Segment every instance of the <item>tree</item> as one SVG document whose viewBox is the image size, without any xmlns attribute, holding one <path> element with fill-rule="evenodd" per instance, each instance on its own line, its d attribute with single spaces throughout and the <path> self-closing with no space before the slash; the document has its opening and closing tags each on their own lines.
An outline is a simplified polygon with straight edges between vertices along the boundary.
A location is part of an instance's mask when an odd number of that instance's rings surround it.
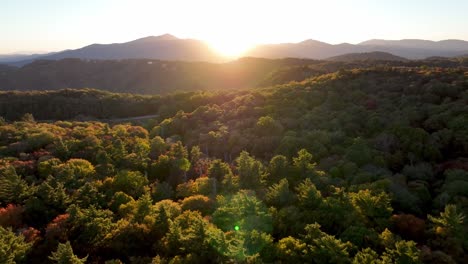
<svg viewBox="0 0 468 264">
<path fill-rule="evenodd" d="M 113 142 L 113 146 L 111 150 L 111 154 L 112 160 L 114 160 L 117 166 L 119 168 L 125 156 L 128 154 L 125 143 L 119 138 Z"/>
<path fill-rule="evenodd" d="M 9 166 L 5 168 L 0 168 L 0 203 L 13 203 L 18 204 L 23 203 L 26 198 L 31 195 L 31 189 L 25 180 L 24 180 L 17 174 L 13 166 Z"/>
<path fill-rule="evenodd" d="M 35 120 L 32 114 L 30 113 L 25 113 L 21 118 L 20 120 L 24 122 L 28 122 L 32 123 L 36 121 Z"/>
<path fill-rule="evenodd" d="M 247 258 L 257 257 L 265 262 L 274 262 L 276 253 L 274 248 L 272 236 L 266 233 L 260 232 L 253 230 L 254 231 L 246 232 L 243 236 L 243 241 L 242 246 L 243 250 L 242 254 Z"/>
<path fill-rule="evenodd" d="M 160 201 L 166 199 L 170 199 L 174 197 L 174 191 L 172 187 L 166 182 L 156 182 L 150 186 L 152 190 L 152 198 L 155 202 Z"/>
<path fill-rule="evenodd" d="M 70 151 L 68 147 L 65 143 L 61 137 L 60 137 L 56 143 L 55 141 L 54 147 L 55 147 L 54 151 L 55 155 L 61 159 L 62 160 L 68 160 L 70 156 Z"/>
<path fill-rule="evenodd" d="M 262 176 L 264 171 L 263 166 L 260 162 L 251 157 L 248 152 L 242 151 L 239 156 L 237 160 L 237 166 L 239 174 L 239 179 L 241 188 L 251 189 L 255 189 L 260 186 Z"/>
<path fill-rule="evenodd" d="M 69 159 L 66 163 L 58 165 L 55 169 L 55 175 L 58 181 L 62 182 L 67 188 L 74 189 L 78 188 L 86 181 L 90 180 L 95 179 L 95 169 L 93 165 L 89 161 L 82 159 Z"/>
<path fill-rule="evenodd" d="M 75 205 L 72 205 L 66 210 L 69 215 L 68 222 L 70 226 L 68 233 L 69 237 L 74 239 L 73 240 L 78 243 L 75 245 L 81 249 L 92 248 L 99 248 L 102 244 L 104 239 L 109 232 L 115 228 L 115 225 L 112 221 L 114 214 L 109 210 L 97 209 L 93 206 L 83 209 Z"/>
<path fill-rule="evenodd" d="M 202 153 L 199 146 L 194 146 L 191 148 L 190 155 L 190 162 L 193 164 L 197 164 L 197 163 L 200 159 L 202 155 Z"/>
<path fill-rule="evenodd" d="M 408 241 L 400 240 L 402 241 L 397 241 L 393 247 L 387 247 L 382 257 L 383 263 L 392 263 L 413 264 L 417 264 L 422 263 L 420 259 L 420 252 L 416 245 L 415 241 Z"/>
<path fill-rule="evenodd" d="M 310 179 L 305 179 L 303 182 L 298 185 L 296 189 L 298 198 L 299 204 L 303 209 L 308 210 L 312 210 L 316 209 L 323 203 L 323 199 L 321 193 L 315 186 L 311 181 Z"/>
<path fill-rule="evenodd" d="M 313 259 L 314 263 L 346 263 L 350 262 L 349 252 L 348 252 L 352 245 L 349 242 L 345 243 L 338 239 L 321 231 L 319 224 L 316 223 L 305 226 L 305 233 L 302 240 L 307 244 L 307 255 L 309 259 Z"/>
<path fill-rule="evenodd" d="M 378 264 L 382 263 L 378 255 L 375 251 L 370 248 L 365 248 L 360 251 L 355 255 L 352 263 L 355 264 Z"/>
<path fill-rule="evenodd" d="M 2 208 L 0 206 L 0 226 L 7 227 L 19 228 L 23 224 L 22 221 L 22 215 L 24 210 L 22 206 L 17 206 L 13 204 L 8 204 L 6 207 Z"/>
<path fill-rule="evenodd" d="M 259 118 L 256 124 L 256 129 L 259 136 L 271 136 L 278 135 L 282 133 L 283 129 L 282 125 L 269 116 L 264 116 Z"/>
<path fill-rule="evenodd" d="M 171 148 L 168 154 L 171 163 L 170 176 L 168 180 L 169 183 L 174 186 L 181 182 L 185 182 L 187 179 L 187 173 L 189 170 L 191 165 L 188 159 L 188 154 L 187 150 L 180 141 L 175 142 L 177 143 L 171 145 Z"/>
<path fill-rule="evenodd" d="M 302 149 L 298 152 L 297 157 L 293 157 L 293 165 L 295 169 L 297 174 L 299 175 L 300 179 L 303 179 L 307 177 L 311 178 L 311 177 L 315 176 L 313 172 L 317 163 L 312 163 L 313 156 L 306 149 Z"/>
<path fill-rule="evenodd" d="M 138 171 L 130 171 L 124 170 L 119 172 L 118 172 L 113 181 L 113 187 L 115 192 L 121 191 L 132 196 L 132 197 L 137 198 L 144 193 L 144 188 L 148 183 L 148 179 Z"/>
<path fill-rule="evenodd" d="M 13 232 L 12 232 L 11 228 L 6 229 L 0 226 L 0 263 L 10 264 L 14 264 L 24 259 L 31 246 L 30 243 L 25 242 L 23 235 L 17 235 Z"/>
<path fill-rule="evenodd" d="M 171 161 L 169 156 L 165 155 L 160 155 L 156 161 L 152 163 L 149 167 L 149 174 L 148 176 L 151 181 L 159 180 L 161 182 L 165 182 L 170 178 L 171 168 Z"/>
<path fill-rule="evenodd" d="M 299 239 L 289 236 L 290 237 L 282 238 L 277 244 L 277 255 L 278 259 L 284 262 L 299 263 L 307 263 L 308 259 L 306 256 L 307 250 L 307 245 Z"/>
<path fill-rule="evenodd" d="M 466 216 L 462 213 L 458 213 L 456 205 L 450 204 L 445 207 L 444 211 L 440 213 L 440 216 L 436 217 L 429 215 L 428 216 L 429 221 L 433 224 L 432 231 L 436 236 L 436 244 L 443 248 L 452 255 L 457 257 L 463 253 L 463 247 L 467 240 L 466 235 L 465 228 L 463 225 Z"/>
<path fill-rule="evenodd" d="M 268 191 L 266 195 L 266 202 L 270 205 L 272 205 L 276 207 L 282 207 L 286 206 L 290 204 L 294 201 L 294 194 L 290 191 L 289 186 L 288 180 L 286 179 L 282 179 L 278 183 L 273 185 L 268 188 Z"/>
<path fill-rule="evenodd" d="M 208 170 L 208 176 L 211 178 L 217 179 L 220 182 L 222 182 L 225 176 L 228 175 L 232 175 L 232 172 L 228 164 L 225 163 L 218 159 L 215 159 L 211 164 Z"/>
<path fill-rule="evenodd" d="M 462 230 L 463 230 L 462 225 L 464 221 L 465 217 L 462 213 L 457 213 L 457 208 L 454 204 L 450 204 L 445 207 L 444 212 L 441 212 L 439 217 L 435 217 L 428 214 L 428 219 L 433 223 L 436 233 L 443 235 L 454 236 L 459 236 L 463 233 Z"/>
<path fill-rule="evenodd" d="M 46 224 L 59 214 L 64 212 L 67 208 L 71 201 L 70 197 L 67 193 L 66 189 L 62 183 L 58 181 L 54 177 L 50 176 L 37 187 L 35 195 L 30 197 L 26 202 L 25 207 L 25 218 L 28 223 L 34 223 L 34 225 Z"/>
<path fill-rule="evenodd" d="M 268 233 L 272 231 L 272 219 L 265 205 L 251 193 L 247 191 L 241 191 L 231 197 L 226 197 L 218 196 L 218 207 L 213 214 L 213 223 L 224 231 L 235 230 L 236 225 L 241 230 L 249 231 L 254 230 Z"/>
<path fill-rule="evenodd" d="M 67 243 L 59 243 L 59 244 L 56 251 L 51 253 L 53 254 L 48 258 L 58 264 L 82 264 L 86 263 L 87 257 L 87 256 L 83 258 L 80 258 L 73 253 L 73 250 L 71 245 L 69 241 L 65 242 Z"/>
<path fill-rule="evenodd" d="M 165 238 L 164 241 L 165 246 L 170 254 L 186 256 L 191 254 L 200 258 L 198 262 L 214 261 L 219 260 L 219 247 L 224 248 L 223 235 L 222 231 L 210 224 L 203 218 L 199 212 L 186 211 L 170 222 L 170 226 Z"/>
<path fill-rule="evenodd" d="M 287 177 L 289 174 L 289 164 L 288 160 L 285 156 L 281 155 L 275 155 L 270 161 L 268 171 L 269 171 L 269 175 L 268 179 L 270 183 L 275 182 L 277 182 L 283 178 Z"/>
<path fill-rule="evenodd" d="M 181 206 L 184 211 L 189 210 L 194 211 L 198 211 L 203 215 L 208 215 L 212 213 L 214 208 L 214 204 L 212 200 L 206 196 L 200 195 L 193 195 L 195 196 L 191 196 L 184 198 L 185 199 L 181 202 Z"/>
<path fill-rule="evenodd" d="M 359 213 L 360 217 L 363 219 L 365 224 L 369 227 L 378 227 L 383 228 L 388 225 L 389 219 L 393 210 L 390 204 L 390 198 L 387 193 L 382 192 L 378 194 L 373 194 L 368 190 L 361 190 L 357 193 L 351 193 L 350 195 L 352 203 Z"/>
</svg>

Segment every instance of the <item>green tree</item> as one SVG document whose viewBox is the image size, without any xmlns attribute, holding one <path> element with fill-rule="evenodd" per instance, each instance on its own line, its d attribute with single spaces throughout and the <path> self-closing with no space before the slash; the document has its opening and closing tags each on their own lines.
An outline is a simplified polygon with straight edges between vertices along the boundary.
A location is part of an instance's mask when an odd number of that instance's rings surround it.
<svg viewBox="0 0 468 264">
<path fill-rule="evenodd" d="M 320 191 L 319 191 L 311 181 L 310 179 L 305 179 L 303 182 L 298 185 L 296 189 L 297 193 L 297 197 L 299 202 L 299 206 L 300 206 L 305 210 L 313 210 L 318 208 L 324 201 Z"/>
<path fill-rule="evenodd" d="M 464 248 L 467 242 L 466 233 L 466 227 L 462 224 L 464 224 L 465 216 L 463 213 L 458 212 L 457 206 L 450 204 L 445 207 L 444 211 L 439 214 L 441 215 L 437 217 L 428 215 L 428 219 L 433 225 L 432 229 L 432 233 L 436 235 L 436 239 L 432 242 L 442 248 L 448 252 L 456 258 L 459 258 L 462 254 L 463 256 Z"/>
<path fill-rule="evenodd" d="M 321 231 L 319 224 L 316 223 L 305 226 L 305 233 L 303 237 L 303 241 L 307 244 L 307 254 L 308 258 L 313 260 L 314 263 L 350 263 L 349 251 L 352 245 L 349 242 L 345 243 L 338 239 Z"/>
<path fill-rule="evenodd" d="M 112 220 L 114 216 L 113 212 L 109 210 L 97 209 L 92 206 L 88 208 L 82 209 L 75 205 L 71 205 L 67 210 L 69 217 L 70 229 L 68 233 L 70 237 L 74 237 L 77 244 L 81 249 L 92 248 L 98 248 L 102 246 L 102 242 L 106 236 L 115 226 Z"/>
<path fill-rule="evenodd" d="M 355 264 L 381 264 L 382 262 L 379 258 L 379 256 L 375 251 L 370 248 L 365 248 L 360 251 L 355 255 L 352 263 Z"/>
<path fill-rule="evenodd" d="M 228 175 L 232 175 L 232 172 L 228 164 L 225 163 L 218 159 L 212 162 L 208 170 L 208 176 L 211 178 L 217 179 L 220 182 L 222 182 L 225 176 Z"/>
<path fill-rule="evenodd" d="M 316 165 L 317 164 L 312 162 L 313 156 L 306 149 L 302 149 L 298 152 L 297 157 L 293 157 L 293 166 L 300 179 L 309 178 L 313 177 L 314 175 L 314 170 Z"/>
<path fill-rule="evenodd" d="M 382 263 L 392 263 L 413 264 L 417 264 L 422 263 L 420 259 L 420 250 L 416 247 L 416 243 L 413 241 L 408 241 L 400 240 L 402 241 L 397 241 L 393 247 L 387 247 L 386 250 L 382 256 Z"/>
<path fill-rule="evenodd" d="M 239 174 L 239 180 L 241 188 L 251 189 L 255 189 L 259 187 L 261 183 L 261 178 L 264 172 L 264 168 L 260 161 L 255 160 L 254 158 L 250 156 L 248 152 L 242 151 L 239 156 L 237 160 L 237 166 Z"/>
<path fill-rule="evenodd" d="M 6 229 L 0 226 L 0 263 L 10 264 L 14 264 L 23 260 L 31 247 L 31 244 L 26 242 L 23 235 L 17 235 L 10 229 Z"/>
<path fill-rule="evenodd" d="M 279 135 L 283 132 L 283 128 L 281 124 L 273 119 L 272 117 L 268 116 L 264 116 L 259 118 L 256 124 L 256 129 L 259 136 L 272 136 Z"/>
<path fill-rule="evenodd" d="M 137 198 L 141 196 L 144 192 L 144 187 L 148 185 L 148 179 L 138 171 L 130 171 L 125 170 L 118 172 L 114 179 L 112 184 L 115 192 L 121 191 L 132 196 L 132 197 Z"/>
<path fill-rule="evenodd" d="M 294 194 L 290 191 L 289 186 L 288 180 L 286 179 L 282 179 L 278 183 L 273 185 L 268 188 L 268 191 L 266 195 L 266 200 L 267 204 L 272 205 L 276 207 L 282 207 L 286 206 L 290 204 L 294 201 Z"/>
<path fill-rule="evenodd" d="M 350 196 L 352 203 L 359 213 L 359 215 L 368 227 L 374 227 L 376 226 L 382 229 L 387 226 L 393 210 L 390 203 L 391 202 L 390 198 L 387 193 L 382 192 L 375 194 L 368 190 L 361 190 L 357 193 L 350 193 Z"/>
<path fill-rule="evenodd" d="M 31 123 L 35 122 L 35 120 L 32 114 L 30 113 L 25 113 L 21 118 L 20 120 L 24 122 L 31 122 Z"/>
<path fill-rule="evenodd" d="M 65 242 L 67 243 L 59 243 L 59 244 L 56 251 L 51 253 L 53 254 L 48 258 L 53 261 L 55 262 L 53 263 L 64 264 L 82 264 L 86 263 L 87 257 L 87 256 L 83 258 L 80 258 L 73 253 L 73 250 L 71 245 L 69 241 Z"/>
<path fill-rule="evenodd" d="M 269 173 L 269 175 L 268 179 L 270 183 L 275 182 L 277 182 L 283 178 L 289 176 L 289 164 L 288 160 L 285 156 L 281 155 L 275 155 L 270 161 L 268 169 Z"/>
<path fill-rule="evenodd" d="M 5 168 L 0 168 L 0 203 L 13 203 L 18 204 L 22 203 L 32 194 L 32 190 L 25 180 L 24 180 L 17 174 L 13 166 L 9 166 Z"/>
<path fill-rule="evenodd" d="M 298 263 L 307 263 L 309 260 L 306 255 L 307 251 L 307 245 L 299 239 L 290 236 L 281 239 L 277 244 L 277 256 L 278 260 L 285 262 Z"/>
<path fill-rule="evenodd" d="M 433 223 L 434 227 L 434 231 L 438 234 L 449 236 L 455 236 L 453 237 L 463 238 L 463 224 L 465 217 L 463 213 L 457 213 L 457 208 L 454 204 L 450 204 L 445 207 L 444 212 L 441 212 L 439 217 L 435 217 L 428 214 L 428 219 Z"/>
<path fill-rule="evenodd" d="M 184 198 L 185 199 L 181 202 L 181 206 L 184 211 L 189 210 L 195 211 L 199 211 L 202 215 L 210 215 L 213 211 L 214 207 L 214 203 L 213 202 L 209 197 L 202 195 L 193 195 L 195 196 L 191 196 Z"/>
<path fill-rule="evenodd" d="M 218 207 L 213 214 L 213 222 L 224 231 L 235 230 L 236 225 L 241 230 L 249 231 L 254 230 L 260 231 L 268 233 L 272 231 L 272 219 L 265 205 L 252 194 L 247 191 L 241 191 L 231 197 L 226 197 L 218 196 Z"/>
<path fill-rule="evenodd" d="M 218 247 L 225 248 L 223 240 L 223 233 L 204 219 L 199 212 L 186 211 L 170 222 L 170 226 L 165 238 L 164 241 L 165 246 L 171 254 L 186 256 L 191 254 L 199 257 L 200 262 L 221 260 L 219 258 Z"/>
</svg>

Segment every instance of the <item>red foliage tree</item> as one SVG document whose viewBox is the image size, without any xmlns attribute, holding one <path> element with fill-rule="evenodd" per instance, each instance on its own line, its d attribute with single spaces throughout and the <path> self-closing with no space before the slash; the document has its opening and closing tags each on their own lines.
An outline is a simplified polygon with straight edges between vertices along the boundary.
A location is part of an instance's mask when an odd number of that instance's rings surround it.
<svg viewBox="0 0 468 264">
<path fill-rule="evenodd" d="M 69 217 L 69 214 L 62 214 L 60 215 L 59 215 L 50 222 L 47 226 L 45 233 L 45 238 L 49 240 L 67 241 L 67 221 Z"/>
<path fill-rule="evenodd" d="M 417 217 L 411 214 L 399 214 L 397 215 L 393 215 L 391 219 L 392 219 L 393 225 L 396 232 L 406 239 L 412 239 L 410 240 L 420 241 L 424 238 L 425 222 L 424 220 Z"/>
<path fill-rule="evenodd" d="M 40 240 L 41 238 L 41 232 L 38 230 L 32 227 L 28 227 L 21 232 L 24 237 L 26 242 L 30 242 L 34 243 Z"/>
<path fill-rule="evenodd" d="M 11 227 L 15 229 L 21 227 L 23 223 L 22 222 L 22 214 L 24 210 L 21 206 L 17 206 L 13 204 L 9 204 L 5 207 L 0 209 L 0 226 L 7 227 Z"/>
</svg>

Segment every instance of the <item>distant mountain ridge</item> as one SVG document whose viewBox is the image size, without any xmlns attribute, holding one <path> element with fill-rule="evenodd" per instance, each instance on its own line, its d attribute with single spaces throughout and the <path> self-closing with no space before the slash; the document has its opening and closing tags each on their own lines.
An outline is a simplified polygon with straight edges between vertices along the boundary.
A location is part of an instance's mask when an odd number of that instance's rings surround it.
<svg viewBox="0 0 468 264">
<path fill-rule="evenodd" d="M 355 61 L 407 61 L 408 59 L 402 57 L 396 56 L 390 53 L 385 52 L 381 52 L 376 51 L 376 52 L 353 53 L 350 53 L 342 55 L 331 57 L 326 59 L 326 60 L 335 61 L 350 62 Z"/>
<path fill-rule="evenodd" d="M 0 64 L 5 63 L 20 61 L 31 61 L 35 59 L 50 55 L 54 53 L 38 54 L 24 54 L 18 53 L 20 54 L 4 54 L 0 55 Z"/>
<path fill-rule="evenodd" d="M 192 39 L 181 39 L 169 34 L 165 34 L 158 36 L 151 36 L 142 38 L 128 42 L 123 43 L 103 44 L 93 44 L 74 50 L 67 50 L 44 56 L 34 58 L 34 59 L 51 60 L 57 60 L 69 58 L 108 60 L 135 59 L 154 59 L 174 61 L 196 61 L 219 62 L 227 60 L 218 54 L 203 41 Z M 27 59 L 10 63 L 15 65 L 20 66 L 30 63 L 34 60 Z"/>
<path fill-rule="evenodd" d="M 374 39 L 355 44 L 343 43 L 334 45 L 314 40 L 307 40 L 297 43 L 267 44 L 258 46 L 248 52 L 248 56 L 271 58 L 277 58 L 292 57 L 303 58 L 324 59 L 350 53 L 384 52 L 409 59 L 422 59 L 435 56 L 446 57 L 453 57 L 462 55 L 468 53 L 468 41 L 460 40 L 448 40 L 436 41 L 412 39 L 394 40 L 382 40 Z"/>
<path fill-rule="evenodd" d="M 103 44 L 93 44 L 74 50 L 69 50 L 41 55 L 0 55 L 0 63 L 21 66 L 28 64 L 37 59 L 56 60 L 67 58 L 110 60 L 133 59 L 153 59 L 171 61 L 192 61 L 215 62 L 224 62 L 228 60 L 213 50 L 207 43 L 194 39 L 181 39 L 169 34 L 157 36 L 150 36 L 123 43 Z M 392 40 L 373 39 L 356 44 L 343 43 L 334 45 L 311 39 L 295 43 L 287 43 L 258 45 L 241 56 L 247 56 L 273 59 L 288 58 L 325 59 L 351 53 L 385 52 L 408 59 L 423 59 L 429 57 L 455 57 L 468 54 L 468 41 L 454 39 L 450 40 L 435 41 L 414 39 Z"/>
</svg>

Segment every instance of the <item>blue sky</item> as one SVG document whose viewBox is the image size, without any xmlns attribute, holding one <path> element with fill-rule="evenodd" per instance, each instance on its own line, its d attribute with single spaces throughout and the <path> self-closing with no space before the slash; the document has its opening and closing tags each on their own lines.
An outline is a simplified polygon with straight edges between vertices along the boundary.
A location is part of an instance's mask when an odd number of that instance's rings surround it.
<svg viewBox="0 0 468 264">
<path fill-rule="evenodd" d="M 202 39 L 221 49 L 245 49 L 253 45 L 263 43 L 297 42 L 309 38 L 332 43 L 356 43 L 374 38 L 392 39 L 417 38 L 434 40 L 451 39 L 461 39 L 468 40 L 468 0 L 446 0 L 442 1 L 428 0 L 396 0 L 392 1 L 374 0 L 290 0 L 286 1 L 274 0 L 227 1 L 217 0 L 175 0 L 165 1 L 135 0 L 131 1 L 117 0 L 81 0 L 77 1 L 57 0 L 0 0 L 0 53 L 8 53 L 26 51 L 56 51 L 71 48 L 77 48 L 94 43 L 106 43 L 123 42 L 151 35 L 170 33 L 178 37 Z"/>
</svg>

